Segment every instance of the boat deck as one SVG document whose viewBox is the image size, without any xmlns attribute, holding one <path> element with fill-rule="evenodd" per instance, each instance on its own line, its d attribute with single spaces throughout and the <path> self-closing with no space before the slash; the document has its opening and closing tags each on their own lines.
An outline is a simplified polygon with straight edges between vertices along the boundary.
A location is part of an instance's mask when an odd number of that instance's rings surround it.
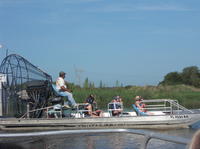
<svg viewBox="0 0 200 149">
<path fill-rule="evenodd" d="M 12 129 L 16 128 L 21 129 L 41 129 L 39 128 L 48 129 L 85 129 L 108 128 L 155 128 L 159 129 L 172 128 L 188 128 L 192 124 L 198 122 L 200 119 L 200 110 L 195 111 L 189 110 L 181 106 L 174 110 L 172 106 L 168 110 L 165 105 L 164 111 L 154 111 L 154 115 L 141 116 L 136 114 L 136 112 L 124 112 L 117 116 L 112 116 L 110 111 L 104 112 L 102 117 L 86 117 L 83 110 L 78 110 L 68 115 L 70 117 L 63 117 L 62 108 L 54 113 L 54 114 L 58 115 L 52 118 L 48 117 L 48 109 L 46 109 L 46 113 L 47 117 L 45 118 L 29 118 L 25 117 L 17 118 L 0 118 L 0 125 L 1 129 Z M 177 105 L 177 103 L 174 103 L 172 100 L 168 100 L 170 104 Z M 148 100 L 148 102 L 153 102 L 156 100 Z M 155 110 L 155 108 L 151 106 L 150 108 Z M 167 100 L 160 100 L 165 102 Z M 160 104 L 159 107 L 160 110 Z"/>
</svg>

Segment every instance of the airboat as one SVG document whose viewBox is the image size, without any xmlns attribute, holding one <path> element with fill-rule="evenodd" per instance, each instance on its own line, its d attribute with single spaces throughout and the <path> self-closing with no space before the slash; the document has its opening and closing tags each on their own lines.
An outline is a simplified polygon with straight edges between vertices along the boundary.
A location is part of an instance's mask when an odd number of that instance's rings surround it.
<svg viewBox="0 0 200 149">
<path fill-rule="evenodd" d="M 4 59 L 0 67 L 0 125 L 1 129 L 14 129 L 18 128 L 27 129 L 66 129 L 111 128 L 157 128 L 161 129 L 166 128 L 187 128 L 200 121 L 200 109 L 190 110 L 180 105 L 177 100 L 167 99 L 153 99 L 143 100 L 143 102 L 147 104 L 146 109 L 152 113 L 151 115 L 141 115 L 138 111 L 133 109 L 129 111 L 124 110 L 122 103 L 109 103 L 107 109 L 103 111 L 101 117 L 95 117 L 86 115 L 89 111 L 85 109 L 85 103 L 79 103 L 77 107 L 73 109 L 64 106 L 62 98 L 55 93 L 52 83 L 52 77 L 48 74 L 32 64 L 21 56 L 16 54 L 11 54 Z M 117 110 L 121 113 L 115 117 L 112 113 Z M 52 106 L 47 106 L 49 102 Z"/>
</svg>

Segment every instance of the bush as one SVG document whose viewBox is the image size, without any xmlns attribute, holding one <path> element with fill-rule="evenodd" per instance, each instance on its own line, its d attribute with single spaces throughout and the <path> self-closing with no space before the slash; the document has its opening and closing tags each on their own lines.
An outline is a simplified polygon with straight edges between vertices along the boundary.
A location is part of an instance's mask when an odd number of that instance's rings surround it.
<svg viewBox="0 0 200 149">
<path fill-rule="evenodd" d="M 95 99 L 97 103 L 99 108 L 103 109 L 107 109 L 107 105 L 113 98 L 113 97 L 118 95 L 122 97 L 123 99 L 124 104 L 125 108 L 131 108 L 131 104 L 135 103 L 134 99 L 136 95 L 140 95 L 146 99 L 175 99 L 188 108 L 195 108 L 200 107 L 200 89 L 191 86 L 183 85 L 167 85 L 169 86 L 164 85 L 165 86 L 161 85 L 157 86 L 143 86 L 145 87 L 138 86 L 134 86 L 126 88 L 127 87 L 107 88 L 91 88 L 93 89 L 87 88 L 74 88 L 74 92 L 73 92 L 75 100 L 79 103 L 82 103 L 86 99 L 89 94 L 94 94 L 96 98 L 97 99 Z"/>
</svg>

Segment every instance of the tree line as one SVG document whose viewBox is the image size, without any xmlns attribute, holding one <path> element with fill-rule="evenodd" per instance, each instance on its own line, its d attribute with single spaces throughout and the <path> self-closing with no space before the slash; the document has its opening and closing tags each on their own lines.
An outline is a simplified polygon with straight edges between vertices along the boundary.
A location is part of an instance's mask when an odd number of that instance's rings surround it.
<svg viewBox="0 0 200 149">
<path fill-rule="evenodd" d="M 200 106 L 199 99 L 200 101 L 200 72 L 197 66 L 185 67 L 181 72 L 171 72 L 165 75 L 163 81 L 156 86 L 138 86 L 130 85 L 124 86 L 117 80 L 115 85 L 112 87 L 106 87 L 102 80 L 96 87 L 93 81 L 90 81 L 87 77 L 82 85 L 77 85 L 73 83 L 68 83 L 69 88 L 73 90 L 74 97 L 78 103 L 81 103 L 91 94 L 95 95 L 95 100 L 98 104 L 98 108 L 106 108 L 108 103 L 112 100 L 113 97 L 118 95 L 122 97 L 124 102 L 123 101 L 124 106 L 130 108 L 134 102 L 133 98 L 137 95 L 140 95 L 146 99 L 176 99 L 184 106 L 188 108 L 199 108 Z"/>
<path fill-rule="evenodd" d="M 196 66 L 189 66 L 191 67 L 186 67 L 181 71 L 183 72 L 171 72 L 164 76 L 164 80 L 163 81 L 158 84 L 160 85 L 176 85 L 181 84 L 188 85 L 200 88 L 200 71 L 198 67 Z"/>
<path fill-rule="evenodd" d="M 172 72 L 171 72 L 165 75 L 163 81 L 159 82 L 158 86 L 159 85 L 180 85 L 180 84 L 192 86 L 199 88 L 200 88 L 200 71 L 198 67 L 196 66 L 191 66 L 183 68 L 182 72 L 176 72 L 178 71 Z M 88 89 L 97 88 L 107 88 L 106 84 L 104 84 L 102 80 L 100 80 L 100 84 L 96 86 L 95 86 L 94 82 L 91 81 L 87 78 L 86 78 L 82 85 L 76 85 L 73 83 L 69 83 L 70 87 L 75 88 L 84 88 Z M 122 87 L 129 88 L 135 85 L 129 85 L 125 86 L 117 80 L 113 88 L 117 87 L 124 88 Z"/>
<path fill-rule="evenodd" d="M 95 82 L 90 81 L 88 78 L 88 76 L 83 83 L 82 87 L 85 88 L 105 88 L 108 86 L 104 83 L 103 82 L 101 79 L 98 87 L 98 84 L 96 87 L 94 83 Z M 112 87 L 123 87 L 123 84 L 121 83 L 117 80 L 116 79 L 115 85 Z M 80 87 L 78 88 L 81 88 L 81 85 L 76 85 Z"/>
</svg>

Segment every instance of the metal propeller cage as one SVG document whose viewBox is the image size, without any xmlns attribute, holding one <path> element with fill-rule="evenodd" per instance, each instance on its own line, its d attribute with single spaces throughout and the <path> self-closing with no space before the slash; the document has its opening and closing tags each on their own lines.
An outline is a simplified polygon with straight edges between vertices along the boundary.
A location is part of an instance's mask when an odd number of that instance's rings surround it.
<svg viewBox="0 0 200 149">
<path fill-rule="evenodd" d="M 3 84 L 3 89 L 5 90 L 6 94 L 5 99 L 3 99 L 4 110 L 3 111 L 4 115 L 13 116 L 12 114 L 15 113 L 15 116 L 18 116 L 23 115 L 26 111 L 26 106 L 27 102 L 33 103 L 30 105 L 31 109 L 42 108 L 47 105 L 47 101 L 51 93 L 50 89 L 52 81 L 52 77 L 48 74 L 32 64 L 27 60 L 21 56 L 16 54 L 11 54 L 4 58 L 1 64 L 0 69 L 0 73 L 6 75 L 6 82 L 7 83 Z M 42 112 L 36 112 L 32 114 L 32 117 L 40 117 L 41 113 Z"/>
</svg>

